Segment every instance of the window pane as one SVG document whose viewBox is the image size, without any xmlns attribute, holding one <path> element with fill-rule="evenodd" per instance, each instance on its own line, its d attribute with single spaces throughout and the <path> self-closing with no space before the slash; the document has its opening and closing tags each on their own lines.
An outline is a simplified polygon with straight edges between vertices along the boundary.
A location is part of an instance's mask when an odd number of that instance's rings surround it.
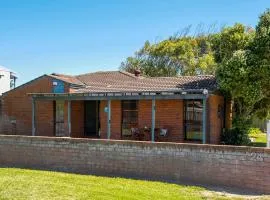
<svg viewBox="0 0 270 200">
<path fill-rule="evenodd" d="M 137 110 L 137 101 L 124 101 L 122 102 L 123 108 L 123 110 Z"/>
<path fill-rule="evenodd" d="M 122 135 L 128 136 L 126 135 L 131 135 L 131 133 L 130 129 L 138 126 L 138 104 L 136 100 L 132 100 L 128 101 L 122 101 Z"/>
<path fill-rule="evenodd" d="M 186 139 L 189 140 L 201 140 L 202 138 L 202 127 L 199 125 L 188 125 L 186 128 Z"/>
<path fill-rule="evenodd" d="M 202 100 L 186 100 L 185 103 L 185 122 L 184 120 L 185 126 L 185 139 L 190 140 L 202 140 L 202 133 L 203 119 L 202 114 L 203 116 L 203 105 Z"/>
</svg>

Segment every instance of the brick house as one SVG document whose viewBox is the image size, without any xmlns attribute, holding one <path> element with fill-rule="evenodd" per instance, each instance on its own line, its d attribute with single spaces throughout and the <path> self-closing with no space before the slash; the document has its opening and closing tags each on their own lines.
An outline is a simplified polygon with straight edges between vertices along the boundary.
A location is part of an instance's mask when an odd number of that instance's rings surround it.
<svg viewBox="0 0 270 200">
<path fill-rule="evenodd" d="M 2 98 L 3 107 L 2 111 L 1 134 L 15 134 L 39 136 L 51 136 L 84 137 L 108 139 L 142 140 L 176 142 L 188 142 L 220 144 L 220 135 L 224 127 L 230 126 L 229 113 L 229 107 L 224 98 L 218 91 L 215 76 L 191 76 L 150 78 L 141 76 L 138 71 L 134 74 L 120 71 L 106 71 L 73 76 L 59 74 L 43 75 L 4 94 Z"/>
</svg>

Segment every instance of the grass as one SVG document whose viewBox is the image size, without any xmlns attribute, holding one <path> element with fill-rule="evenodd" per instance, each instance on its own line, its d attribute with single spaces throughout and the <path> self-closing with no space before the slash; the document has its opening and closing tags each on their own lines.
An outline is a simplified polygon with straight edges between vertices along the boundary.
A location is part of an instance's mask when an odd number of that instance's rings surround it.
<svg viewBox="0 0 270 200">
<path fill-rule="evenodd" d="M 256 140 L 253 142 L 251 142 L 250 146 L 259 147 L 266 147 L 267 139 L 266 133 L 252 133 L 254 134 L 249 134 L 249 138 L 253 138 Z"/>
<path fill-rule="evenodd" d="M 62 200 L 69 199 L 138 199 L 142 200 L 147 199 L 195 199 L 243 199 L 239 197 L 225 196 L 219 193 L 213 192 L 201 187 L 179 185 L 159 182 L 135 180 L 130 179 L 101 177 L 54 172 L 7 168 L 0 168 L 0 200 L 17 199 L 23 200 L 26 199 L 33 199 L 45 200 L 60 199 Z"/>
</svg>

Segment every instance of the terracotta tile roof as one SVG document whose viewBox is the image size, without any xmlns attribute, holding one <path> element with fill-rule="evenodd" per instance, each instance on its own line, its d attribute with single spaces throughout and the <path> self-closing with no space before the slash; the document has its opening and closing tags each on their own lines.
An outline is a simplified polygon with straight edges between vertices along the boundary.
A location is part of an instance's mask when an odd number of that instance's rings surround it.
<svg viewBox="0 0 270 200">
<path fill-rule="evenodd" d="M 90 86 L 101 85 L 105 86 L 106 85 L 118 85 L 126 81 L 135 80 L 139 78 L 132 74 L 127 72 L 117 71 L 106 71 L 104 72 L 99 72 L 84 74 L 76 76 L 76 78 L 82 82 L 86 85 Z"/>
<path fill-rule="evenodd" d="M 191 76 L 169 77 L 144 77 L 142 76 L 138 77 L 133 74 L 127 72 L 117 71 L 106 71 L 104 72 L 99 72 L 84 74 L 76 76 L 71 76 L 60 74 L 54 74 L 50 75 L 50 76 L 78 86 L 81 86 L 72 91 L 75 93 L 107 92 L 131 92 L 154 91 L 164 91 L 187 90 L 193 90 L 208 89 L 209 91 L 213 91 L 217 90 L 217 85 L 215 77 L 210 75 L 200 76 Z"/>
<path fill-rule="evenodd" d="M 75 91 L 76 93 L 93 92 L 110 92 L 147 91 L 157 91 L 180 90 L 188 90 L 207 89 L 211 91 L 217 90 L 216 80 L 214 76 L 191 76 L 169 77 L 155 77 L 151 78 L 147 77 L 137 77 L 134 75 L 126 72 L 116 71 L 110 72 L 100 72 L 92 73 L 76 76 L 76 78 L 85 84 L 85 88 L 80 88 Z"/>
</svg>

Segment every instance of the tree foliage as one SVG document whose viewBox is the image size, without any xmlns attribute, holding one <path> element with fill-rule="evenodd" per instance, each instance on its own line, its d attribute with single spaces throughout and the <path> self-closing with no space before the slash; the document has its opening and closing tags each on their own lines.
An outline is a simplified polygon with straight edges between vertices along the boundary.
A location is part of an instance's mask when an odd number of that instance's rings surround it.
<svg viewBox="0 0 270 200">
<path fill-rule="evenodd" d="M 267 9 L 260 17 L 259 23 L 256 27 L 256 34 L 253 41 L 250 43 L 249 48 L 250 53 L 249 55 L 248 64 L 251 69 L 250 78 L 251 82 L 249 83 L 256 82 L 260 85 L 260 89 L 264 96 L 260 101 L 256 102 L 254 106 L 256 110 L 255 110 L 259 117 L 264 118 L 270 115 L 270 9 Z"/>
<path fill-rule="evenodd" d="M 187 75 L 210 74 L 214 74 L 215 72 L 216 64 L 213 53 L 211 49 L 211 44 L 208 36 L 192 37 L 188 37 L 184 37 L 176 38 L 171 38 L 167 39 L 155 44 L 151 44 L 147 41 L 143 47 L 137 52 L 136 52 L 134 57 L 128 57 L 125 62 L 122 63 L 120 68 L 127 71 L 132 72 L 136 69 L 140 69 L 143 74 L 147 76 L 168 76 Z"/>
<path fill-rule="evenodd" d="M 252 28 L 244 26 L 243 24 L 236 23 L 234 26 L 230 27 L 226 27 L 219 33 L 213 34 L 211 38 L 212 48 L 214 52 L 215 60 L 217 63 L 221 63 L 225 60 L 230 59 L 236 51 L 241 50 L 245 50 L 248 46 L 254 35 L 254 31 Z"/>
<path fill-rule="evenodd" d="M 255 103 L 259 101 L 263 98 L 263 94 L 260 88 L 260 84 L 257 82 L 250 83 L 249 77 L 251 72 L 250 68 L 247 64 L 247 51 L 243 50 L 239 50 L 233 53 L 231 58 L 222 62 L 219 66 L 217 70 L 217 76 L 218 82 L 220 87 L 227 96 L 227 98 L 232 98 L 234 105 L 234 127 L 238 127 L 238 129 L 240 125 L 243 130 L 244 125 L 248 126 L 252 117 L 254 113 L 254 108 Z"/>
<path fill-rule="evenodd" d="M 125 61 L 121 63 L 120 69 L 131 72 L 133 73 L 135 69 L 139 69 L 145 76 L 166 76 L 189 75 L 194 75 L 215 74 L 217 66 L 223 61 L 231 57 L 235 51 L 239 50 L 246 49 L 250 41 L 253 37 L 254 33 L 252 29 L 241 24 L 235 24 L 234 26 L 223 28 L 219 33 L 204 33 L 201 25 L 197 27 L 195 36 L 190 36 L 190 26 L 183 31 L 179 35 L 172 36 L 165 40 L 159 41 L 161 42 L 151 44 L 149 41 L 145 42 L 144 46 L 131 57 L 128 57 Z"/>
<path fill-rule="evenodd" d="M 217 69 L 217 76 L 220 87 L 234 102 L 234 106 L 235 116 L 234 115 L 235 126 L 239 126 L 240 123 L 248 125 L 249 120 L 251 120 L 253 116 L 257 115 L 261 118 L 265 118 L 269 115 L 270 107 L 270 83 L 269 79 L 270 75 L 270 12 L 268 9 L 261 17 L 254 33 L 252 31 L 249 37 L 239 36 L 235 37 L 236 34 L 232 34 L 230 30 L 231 38 L 241 38 L 242 42 L 236 42 L 239 40 L 237 39 L 233 42 L 233 40 L 227 38 L 227 42 L 238 44 L 238 46 L 234 46 L 234 52 L 232 49 L 232 44 L 228 44 L 228 49 L 221 50 L 216 54 L 221 62 Z M 236 30 L 242 30 L 239 32 L 243 33 L 243 28 Z"/>
<path fill-rule="evenodd" d="M 237 25 L 233 28 L 228 28 L 213 38 L 213 47 L 215 50 L 215 57 L 216 61 L 220 62 L 217 69 L 217 78 L 220 87 L 227 96 L 233 100 L 234 104 L 233 129 L 225 132 L 227 133 L 231 133 L 229 138 L 227 137 L 222 137 L 228 144 L 245 144 L 245 140 L 241 140 L 247 135 L 247 131 L 251 123 L 253 117 L 265 118 L 269 117 L 270 109 L 270 38 L 270 11 L 269 9 L 261 15 L 257 26 L 255 32 L 248 29 L 245 30 L 242 25 Z M 237 137 L 230 137 L 233 135 Z M 236 139 L 233 142 L 232 139 Z"/>
</svg>

